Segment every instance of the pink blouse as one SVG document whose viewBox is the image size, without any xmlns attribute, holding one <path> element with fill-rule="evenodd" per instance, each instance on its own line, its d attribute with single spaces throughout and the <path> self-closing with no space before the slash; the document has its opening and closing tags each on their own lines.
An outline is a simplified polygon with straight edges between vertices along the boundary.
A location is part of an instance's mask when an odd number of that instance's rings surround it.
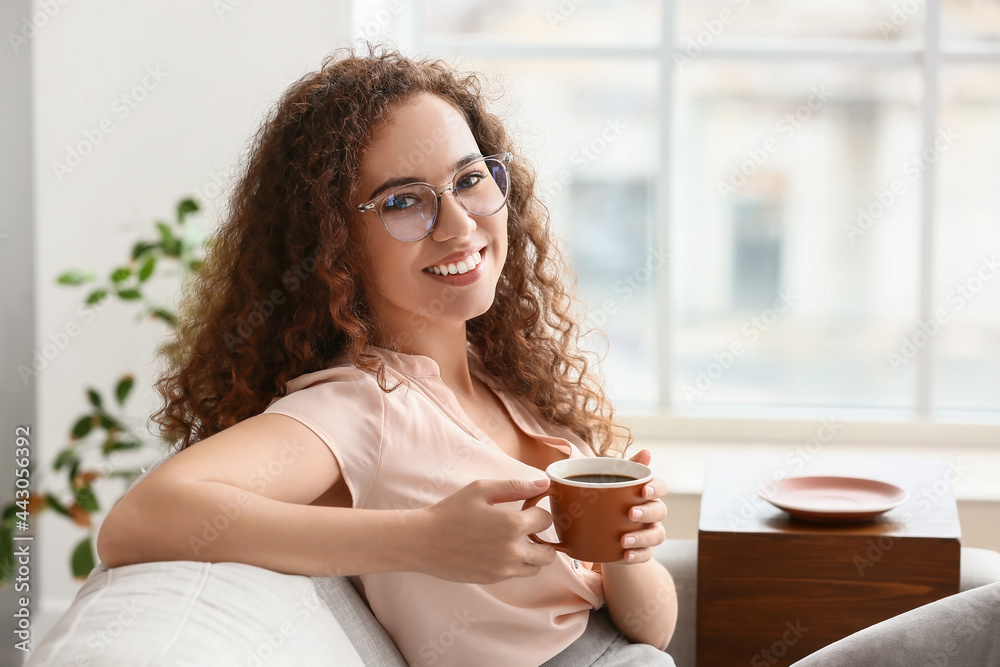
<svg viewBox="0 0 1000 667">
<path fill-rule="evenodd" d="M 518 478 L 527 480 L 544 479 L 544 472 L 510 457 L 467 417 L 452 391 L 442 381 L 437 363 L 429 357 L 370 347 L 385 361 L 388 387 L 401 380 L 405 386 L 384 394 L 373 377 L 352 366 L 337 366 L 299 376 L 288 383 L 288 395 L 273 400 L 265 411 L 287 415 L 308 426 L 330 447 L 339 464 L 357 509 L 419 508 L 432 505 L 474 480 Z M 492 584 L 456 583 L 421 573 L 397 572 L 361 575 L 362 590 L 373 612 L 410 665 L 537 666 L 562 651 L 585 631 L 590 611 L 605 604 L 601 574 L 559 552 L 555 561 L 532 578 L 518 577 Z M 594 455 L 588 444 L 566 428 L 549 425 L 529 403 L 505 393 L 470 352 L 470 370 L 499 396 L 516 425 L 527 434 L 571 457 Z M 519 512 L 522 501 L 497 504 Z M 539 536 L 556 541 L 552 526 Z"/>
</svg>

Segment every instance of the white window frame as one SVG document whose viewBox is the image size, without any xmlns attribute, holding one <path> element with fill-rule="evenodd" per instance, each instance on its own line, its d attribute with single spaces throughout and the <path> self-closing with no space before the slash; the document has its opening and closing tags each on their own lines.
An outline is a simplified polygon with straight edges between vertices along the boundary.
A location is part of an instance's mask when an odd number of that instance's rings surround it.
<svg viewBox="0 0 1000 667">
<path fill-rule="evenodd" d="M 917 352 L 916 408 L 912 411 L 850 411 L 834 407 L 790 410 L 774 408 L 749 411 L 703 405 L 697 413 L 675 409 L 671 388 L 672 331 L 668 308 L 658 308 L 654 325 L 662 345 L 658 351 L 659 411 L 654 414 L 620 413 L 619 418 L 631 427 L 639 442 L 740 442 L 803 443 L 815 434 L 819 420 L 834 419 L 843 427 L 837 435 L 839 443 L 878 444 L 894 447 L 928 446 L 1000 447 L 1000 421 L 973 423 L 942 420 L 931 411 L 931 353 L 933 340 Z M 407 52 L 446 58 L 457 55 L 502 59 L 557 59 L 654 60 L 660 62 L 659 101 L 662 122 L 659 175 L 655 184 L 653 241 L 670 253 L 671 206 L 671 137 L 673 133 L 674 61 L 687 55 L 675 31 L 675 0 L 663 0 L 662 41 L 658 46 L 603 46 L 519 44 L 493 40 L 444 40 L 428 37 L 419 30 L 425 10 L 423 0 L 394 0 L 397 9 L 388 37 Z M 749 40 L 712 43 L 699 54 L 699 59 L 726 60 L 852 62 L 919 65 L 924 89 L 922 104 L 922 148 L 933 147 L 939 116 L 939 74 L 942 65 L 979 63 L 1000 64 L 1000 48 L 975 44 L 961 44 L 943 48 L 941 41 L 942 0 L 925 0 L 924 42 L 879 43 L 872 40 Z M 937 164 L 922 172 L 922 193 L 920 205 L 919 322 L 933 318 L 933 242 Z M 670 271 L 658 271 L 655 287 L 658 295 L 670 294 Z M 356 35 L 363 23 L 355 16 Z"/>
</svg>

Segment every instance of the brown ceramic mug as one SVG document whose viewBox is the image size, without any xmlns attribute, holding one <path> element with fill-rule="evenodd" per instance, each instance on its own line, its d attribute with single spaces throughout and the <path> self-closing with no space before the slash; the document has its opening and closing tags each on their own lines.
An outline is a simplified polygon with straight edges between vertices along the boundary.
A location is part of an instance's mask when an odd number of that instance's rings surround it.
<svg viewBox="0 0 1000 667">
<path fill-rule="evenodd" d="M 623 559 L 625 550 L 620 543 L 626 533 L 641 529 L 644 523 L 631 520 L 628 515 L 631 507 L 644 501 L 641 489 L 653 478 L 650 467 L 628 460 L 606 457 L 580 457 L 554 462 L 545 471 L 551 482 L 546 492 L 525 501 L 523 508 L 533 507 L 547 495 L 550 499 L 550 509 L 559 543 L 551 543 L 532 534 L 528 536 L 536 543 L 550 545 L 576 559 L 592 562 L 615 562 Z"/>
</svg>

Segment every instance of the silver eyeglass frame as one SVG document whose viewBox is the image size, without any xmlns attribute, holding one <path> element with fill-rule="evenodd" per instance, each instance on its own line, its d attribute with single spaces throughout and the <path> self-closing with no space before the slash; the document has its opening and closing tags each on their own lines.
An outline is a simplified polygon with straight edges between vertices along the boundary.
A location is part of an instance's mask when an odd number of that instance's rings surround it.
<svg viewBox="0 0 1000 667">
<path fill-rule="evenodd" d="M 422 240 L 432 233 L 437 226 L 442 195 L 451 191 L 458 203 L 471 215 L 482 216 L 492 215 L 503 208 L 508 201 L 511 187 L 510 171 L 509 167 L 514 155 L 510 152 L 503 152 L 497 154 L 485 156 L 471 160 L 457 169 L 449 184 L 437 186 L 424 182 L 413 182 L 405 184 L 398 187 L 408 187 L 420 185 L 430 188 L 436 195 L 432 221 L 430 226 L 424 234 L 418 238 L 408 241 L 404 241 L 395 237 L 386 225 L 382 215 L 381 204 L 394 193 L 390 192 L 383 193 L 372 199 L 355 207 L 360 213 L 376 210 L 380 221 L 383 227 L 392 238 L 403 243 L 412 243 Z M 475 213 L 468 208 L 457 195 L 454 195 L 455 182 L 462 170 L 481 160 L 485 160 L 494 159 L 502 164 L 507 178 L 507 189 L 502 203 L 493 211 L 489 213 Z"/>
</svg>

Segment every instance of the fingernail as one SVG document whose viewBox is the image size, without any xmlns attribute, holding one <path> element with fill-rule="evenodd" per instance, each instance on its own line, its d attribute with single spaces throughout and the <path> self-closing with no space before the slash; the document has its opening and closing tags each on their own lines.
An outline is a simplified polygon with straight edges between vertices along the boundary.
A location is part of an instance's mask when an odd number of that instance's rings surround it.
<svg viewBox="0 0 1000 667">
<path fill-rule="evenodd" d="M 545 488 L 548 484 L 548 480 L 542 479 L 540 480 L 534 480 L 533 483 L 535 487 L 540 489 Z"/>
<path fill-rule="evenodd" d="M 624 540 L 624 548 L 630 548 L 636 544 L 636 538 L 633 536 L 627 536 Z"/>
<path fill-rule="evenodd" d="M 652 485 L 649 485 L 644 488 L 644 496 L 647 498 L 651 498 L 654 496 L 655 490 Z"/>
<path fill-rule="evenodd" d="M 633 521 L 638 521 L 642 519 L 643 513 L 640 508 L 633 508 L 631 513 L 631 517 Z"/>
<path fill-rule="evenodd" d="M 633 552 L 629 552 L 626 557 L 627 561 L 631 562 L 635 560 L 635 555 Z"/>
</svg>

